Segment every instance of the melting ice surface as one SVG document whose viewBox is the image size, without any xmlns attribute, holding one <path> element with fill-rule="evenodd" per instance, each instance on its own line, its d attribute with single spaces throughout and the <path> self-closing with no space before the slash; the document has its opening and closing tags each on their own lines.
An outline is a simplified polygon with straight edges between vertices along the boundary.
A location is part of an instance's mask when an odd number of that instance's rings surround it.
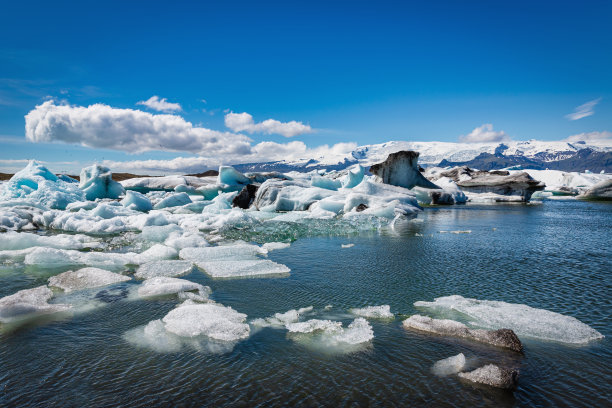
<svg viewBox="0 0 612 408">
<path fill-rule="evenodd" d="M 533 308 L 523 304 L 515 304 L 498 301 L 482 300 L 467 298 L 457 295 L 437 298 L 432 302 L 419 301 L 414 303 L 416 307 L 429 309 L 442 314 L 451 314 L 456 311 L 468 318 L 472 324 L 493 329 L 506 328 L 513 329 L 518 336 L 524 336 L 559 342 L 579 344 L 603 338 L 602 334 L 573 317 L 564 315 L 547 310 Z"/>
</svg>

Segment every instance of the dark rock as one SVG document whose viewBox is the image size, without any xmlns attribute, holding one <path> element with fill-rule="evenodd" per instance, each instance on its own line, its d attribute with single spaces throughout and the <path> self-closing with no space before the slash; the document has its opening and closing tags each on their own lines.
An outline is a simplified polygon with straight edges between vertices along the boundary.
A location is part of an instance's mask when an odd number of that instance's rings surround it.
<svg viewBox="0 0 612 408">
<path fill-rule="evenodd" d="M 441 189 L 436 185 L 426 179 L 419 171 L 417 164 L 419 153 L 414 151 L 401 151 L 390 154 L 384 162 L 372 165 L 369 170 L 373 174 L 379 177 L 383 183 L 411 189 L 416 186 L 432 189 Z"/>
<path fill-rule="evenodd" d="M 452 194 L 447 193 L 442 190 L 433 190 L 430 194 L 430 196 L 432 200 L 432 204 L 441 205 L 452 205 L 456 203 Z"/>
<path fill-rule="evenodd" d="M 235 196 L 232 202 L 232 207 L 238 207 L 244 209 L 248 209 L 254 200 L 259 186 L 253 184 L 249 184 L 244 187 L 243 188 L 238 195 Z"/>
<path fill-rule="evenodd" d="M 440 177 L 447 177 L 453 180 L 464 192 L 479 193 L 492 193 L 504 196 L 518 196 L 522 197 L 522 201 L 527 202 L 535 191 L 543 190 L 546 185 L 534 179 L 525 172 L 511 174 L 507 171 L 502 170 L 492 171 L 488 171 L 474 170 L 466 166 L 454 168 L 448 171 L 440 173 Z"/>
<path fill-rule="evenodd" d="M 510 349 L 517 352 L 522 352 L 523 348 L 522 344 L 520 340 L 513 330 L 507 329 L 500 329 L 492 331 L 488 331 L 487 334 L 490 344 Z"/>
<path fill-rule="evenodd" d="M 368 208 L 369 207 L 365 204 L 362 203 L 360 204 L 356 207 L 356 212 L 361 212 Z"/>
<path fill-rule="evenodd" d="M 519 374 L 517 370 L 503 368 L 493 364 L 489 364 L 472 371 L 458 374 L 459 377 L 477 384 L 481 384 L 497 388 L 512 390 L 517 386 Z"/>
</svg>

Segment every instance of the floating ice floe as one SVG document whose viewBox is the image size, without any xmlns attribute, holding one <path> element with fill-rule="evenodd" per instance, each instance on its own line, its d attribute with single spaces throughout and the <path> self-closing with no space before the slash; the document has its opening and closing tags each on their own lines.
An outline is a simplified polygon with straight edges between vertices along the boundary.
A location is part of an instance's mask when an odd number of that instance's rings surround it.
<svg viewBox="0 0 612 408">
<path fill-rule="evenodd" d="M 309 339 L 314 341 L 317 347 L 329 348 L 333 349 L 338 347 L 349 346 L 354 346 L 369 342 L 374 336 L 373 331 L 369 323 L 363 317 L 358 317 L 345 328 L 343 327 L 341 322 L 328 320 L 312 319 L 302 322 L 289 323 L 285 325 L 286 329 L 291 333 L 299 335 L 313 335 L 316 337 Z M 304 337 L 297 337 L 296 340 L 301 341 L 306 340 Z"/>
<path fill-rule="evenodd" d="M 341 244 L 341 248 L 350 248 L 354 246 L 356 244 L 352 243 L 348 243 L 350 244 Z"/>
<path fill-rule="evenodd" d="M 390 312 L 390 305 L 381 305 L 379 306 L 369 306 L 362 308 L 354 308 L 350 309 L 350 312 L 355 315 L 367 318 L 382 319 L 390 319 L 394 318 L 394 314 Z"/>
<path fill-rule="evenodd" d="M 245 323 L 247 316 L 232 309 L 217 303 L 197 303 L 187 300 L 172 310 L 162 319 L 152 321 L 146 325 L 129 331 L 124 335 L 125 339 L 135 345 L 152 349 L 159 352 L 176 352 L 186 346 L 202 351 L 213 353 L 223 353 L 231 351 L 236 342 L 249 337 L 250 333 L 249 325 Z"/>
<path fill-rule="evenodd" d="M 269 275 L 282 275 L 290 273 L 290 269 L 284 265 L 268 260 L 259 258 L 257 255 L 265 255 L 268 251 L 255 245 L 241 244 L 236 245 L 196 248 L 187 248 L 180 251 L 179 255 L 181 259 L 191 260 L 213 278 L 224 278 Z"/>
<path fill-rule="evenodd" d="M 412 329 L 444 336 L 451 336 L 469 339 L 488 344 L 509 349 L 514 351 L 521 352 L 523 348 L 519 339 L 513 331 L 509 329 L 488 330 L 482 329 L 470 329 L 464 324 L 453 320 L 443 319 L 433 319 L 427 316 L 413 315 L 403 321 L 403 326 L 408 329 Z"/>
<path fill-rule="evenodd" d="M 94 165 L 81 169 L 79 188 L 85 193 L 87 200 L 93 200 L 101 198 L 108 198 L 115 199 L 124 194 L 125 191 L 122 185 L 112 179 L 112 174 L 109 168 L 95 164 Z"/>
<path fill-rule="evenodd" d="M 42 286 L 35 288 L 22 290 L 12 295 L 0 298 L 0 323 L 9 323 L 29 319 L 37 316 L 67 311 L 72 306 L 64 304 L 49 304 L 48 301 L 53 297 L 53 293 L 47 286 Z"/>
<path fill-rule="evenodd" d="M 459 353 L 458 355 L 454 356 L 438 361 L 434 364 L 432 368 L 432 372 L 436 375 L 441 376 L 446 376 L 459 373 L 465 368 L 466 363 L 466 359 L 464 353 Z"/>
<path fill-rule="evenodd" d="M 181 206 L 192 203 L 191 199 L 187 193 L 182 192 L 182 193 L 171 194 L 154 205 L 154 209 L 158 210 L 170 207 L 174 207 Z"/>
<path fill-rule="evenodd" d="M 276 313 L 272 316 L 264 318 L 254 319 L 251 323 L 252 325 L 260 327 L 283 327 L 288 324 L 298 322 L 299 318 L 303 315 L 312 311 L 314 307 L 311 306 L 303 308 L 297 309 L 293 309 L 283 313 Z"/>
<path fill-rule="evenodd" d="M 159 190 L 167 191 L 171 191 L 175 190 L 177 186 L 182 185 L 191 186 L 197 188 L 214 183 L 214 178 L 207 177 L 181 176 L 148 177 L 141 177 L 133 178 L 121 181 L 120 184 L 127 190 L 135 190 L 143 192 L 147 192 Z"/>
<path fill-rule="evenodd" d="M 160 260 L 145 263 L 139 266 L 135 274 L 135 277 L 143 279 L 147 279 L 155 277 L 180 277 L 189 274 L 193 269 L 193 264 L 191 261 L 175 260 Z"/>
<path fill-rule="evenodd" d="M 271 251 L 283 249 L 290 247 L 290 243 L 278 242 L 270 242 L 262 245 L 262 249 L 267 251 Z"/>
<path fill-rule="evenodd" d="M 138 295 L 142 298 L 160 297 L 177 294 L 183 292 L 197 291 L 200 297 L 199 300 L 204 301 L 206 300 L 211 292 L 209 287 L 183 279 L 158 276 L 147 279 L 138 287 Z"/>
<path fill-rule="evenodd" d="M 508 328 L 514 331 L 517 335 L 558 342 L 580 344 L 603 338 L 602 334 L 573 317 L 542 309 L 533 308 L 523 304 L 515 304 L 497 301 L 482 300 L 467 298 L 457 295 L 435 298 L 433 302 L 418 301 L 413 304 L 417 307 L 426 308 L 436 312 L 450 314 L 458 312 L 466 316 L 477 326 L 491 328 Z"/>
<path fill-rule="evenodd" d="M 475 383 L 503 389 L 511 389 L 515 388 L 518 382 L 518 371 L 509 369 L 502 368 L 493 364 L 489 364 L 467 373 L 459 373 L 458 376 L 463 379 Z"/>
<path fill-rule="evenodd" d="M 41 205 L 47 208 L 64 210 L 69 203 L 85 200 L 85 196 L 83 192 L 76 184 L 66 182 L 60 179 L 52 173 L 46 167 L 35 161 L 30 161 L 26 167 L 12 176 L 10 180 L 6 182 L 0 192 L 0 201 L 12 201 L 17 203 L 26 205 L 30 203 L 35 206 Z"/>
<path fill-rule="evenodd" d="M 74 271 L 68 271 L 55 276 L 50 277 L 48 281 L 50 286 L 62 289 L 66 293 L 78 290 L 100 287 L 131 280 L 130 277 L 98 268 L 91 267 L 87 267 Z"/>
<path fill-rule="evenodd" d="M 438 232 L 440 233 L 444 233 L 461 234 L 469 234 L 473 231 L 469 230 L 456 230 L 450 231 L 442 230 Z"/>
</svg>

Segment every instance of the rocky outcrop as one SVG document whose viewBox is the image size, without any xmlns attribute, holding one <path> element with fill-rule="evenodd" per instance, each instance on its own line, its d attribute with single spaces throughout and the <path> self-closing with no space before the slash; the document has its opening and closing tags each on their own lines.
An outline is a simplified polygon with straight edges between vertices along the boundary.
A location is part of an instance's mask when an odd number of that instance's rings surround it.
<svg viewBox="0 0 612 408">
<path fill-rule="evenodd" d="M 424 177 L 419 170 L 417 162 L 420 153 L 413 151 L 401 151 L 390 154 L 384 162 L 372 165 L 368 171 L 378 177 L 382 183 L 389 184 L 406 188 L 411 189 L 416 186 L 431 189 L 441 189 L 439 187 Z"/>
<path fill-rule="evenodd" d="M 519 339 L 513 331 L 509 329 L 490 330 L 480 329 L 471 329 L 462 323 L 456 321 L 444 319 L 434 319 L 426 316 L 418 315 L 414 315 L 403 321 L 404 328 L 406 328 L 446 336 L 460 337 L 484 343 L 503 348 L 506 348 L 518 352 L 522 352 L 523 347 Z"/>
<path fill-rule="evenodd" d="M 255 198 L 257 190 L 258 190 L 259 186 L 253 184 L 249 184 L 242 189 L 239 194 L 235 196 L 232 202 L 232 207 L 238 207 L 244 209 L 248 209 L 253 202 Z"/>
<path fill-rule="evenodd" d="M 590 188 L 583 194 L 577 197 L 581 199 L 594 200 L 612 200 L 612 179 L 608 179 L 600 182 L 594 185 Z"/>
<path fill-rule="evenodd" d="M 503 389 L 511 390 L 515 388 L 518 382 L 518 376 L 519 374 L 517 370 L 503 368 L 493 364 L 489 364 L 472 371 L 471 372 L 459 373 L 458 376 L 463 379 L 475 383 Z"/>
<path fill-rule="evenodd" d="M 487 171 L 473 170 L 466 166 L 456 167 L 448 171 L 440 173 L 438 178 L 442 177 L 446 177 L 454 181 L 469 197 L 470 193 L 475 194 L 489 194 L 494 201 L 518 201 L 527 202 L 535 191 L 544 190 L 545 184 L 534 179 L 527 172 L 512 173 L 502 170 Z"/>
</svg>

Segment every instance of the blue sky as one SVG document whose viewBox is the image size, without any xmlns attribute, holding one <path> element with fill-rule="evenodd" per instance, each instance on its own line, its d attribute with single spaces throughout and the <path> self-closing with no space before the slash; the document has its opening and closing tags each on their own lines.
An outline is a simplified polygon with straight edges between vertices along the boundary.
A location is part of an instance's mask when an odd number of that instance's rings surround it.
<svg viewBox="0 0 612 408">
<path fill-rule="evenodd" d="M 286 2 L 92 2 L 4 2 L 0 24 L 0 172 L 23 165 L 12 161 L 33 158 L 49 162 L 54 171 L 69 170 L 94 161 L 169 160 L 178 157 L 208 157 L 201 163 L 248 160 L 284 157 L 295 150 L 306 155 L 321 145 L 343 143 L 368 144 L 391 140 L 456 141 L 484 124 L 492 124 L 494 134 L 515 139 L 561 140 L 575 134 L 612 131 L 612 29 L 612 1 L 559 2 L 423 1 L 385 2 Z M 182 108 L 165 112 L 179 117 L 192 126 L 219 132 L 206 134 L 206 143 L 190 147 L 160 136 L 160 152 L 150 143 L 157 135 L 117 148 L 130 134 L 126 131 L 91 129 L 94 112 L 57 111 L 59 106 L 86 107 L 97 103 L 107 105 L 113 114 L 127 115 L 129 108 L 155 115 L 163 113 L 140 103 L 156 96 Z M 24 116 L 52 98 L 46 123 L 27 142 Z M 228 112 L 252 114 L 252 126 L 227 128 L 224 117 Z M 293 120 L 313 130 L 285 137 L 278 133 Z M 87 122 L 67 135 L 52 124 L 60 120 Z M 588 115 L 572 121 L 566 116 L 587 102 Z M 269 141 L 283 146 L 265 145 L 247 153 L 248 147 Z M 268 118 L 280 122 L 278 126 L 257 125 Z M 102 147 L 100 139 L 116 139 Z M 191 129 L 183 137 L 196 137 Z M 138 120 L 153 121 L 148 115 Z"/>
</svg>

